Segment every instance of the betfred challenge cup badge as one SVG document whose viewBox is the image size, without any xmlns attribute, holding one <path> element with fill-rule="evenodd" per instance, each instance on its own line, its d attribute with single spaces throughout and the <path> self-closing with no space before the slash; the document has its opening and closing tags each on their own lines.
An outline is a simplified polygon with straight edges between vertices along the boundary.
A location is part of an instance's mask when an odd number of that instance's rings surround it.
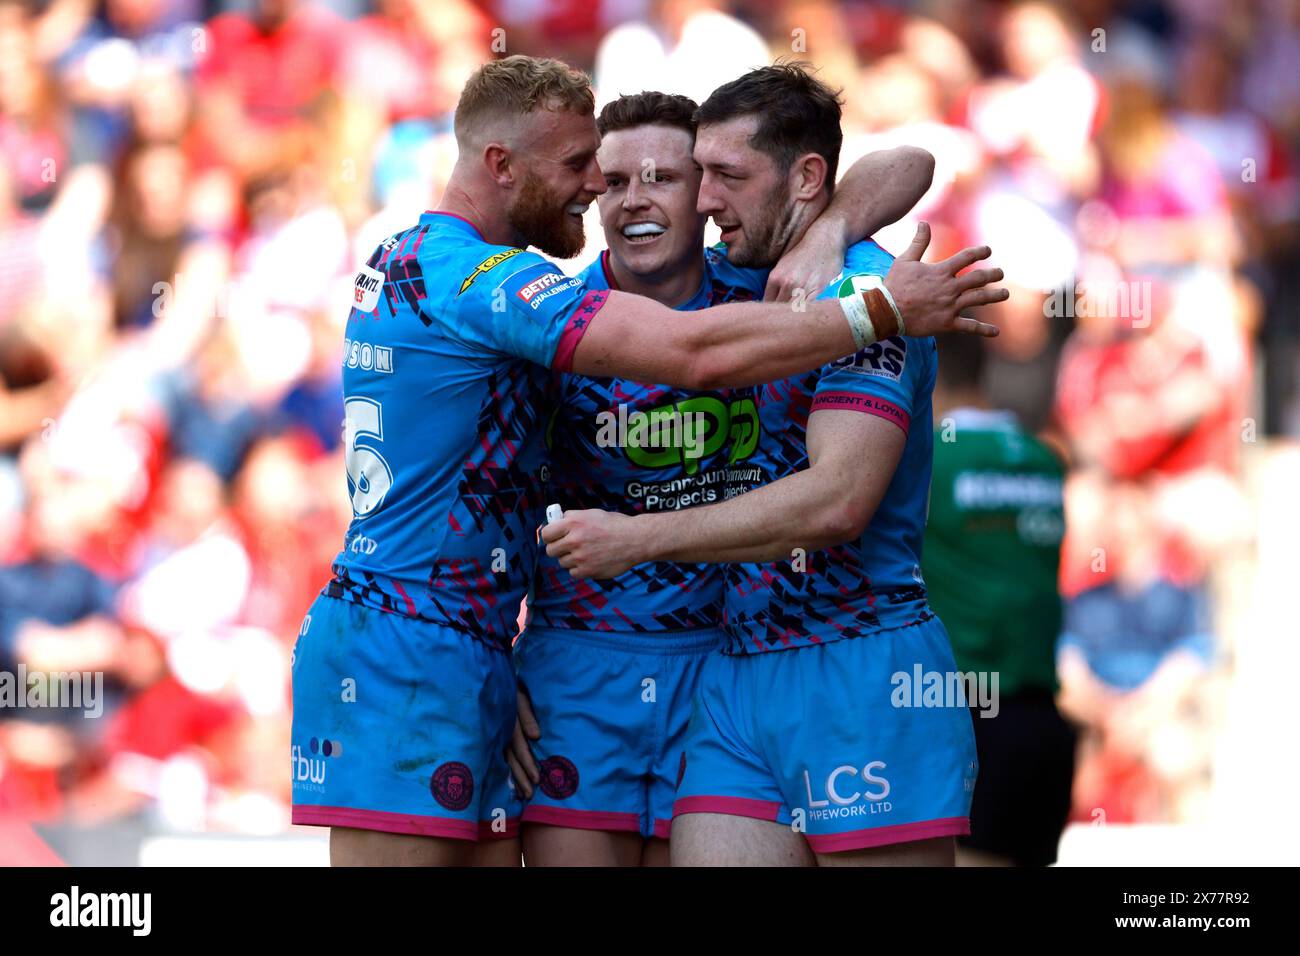
<svg viewBox="0 0 1300 956">
<path fill-rule="evenodd" d="M 462 762 L 449 762 L 441 765 L 433 773 L 430 783 L 431 793 L 438 803 L 449 810 L 460 811 L 468 807 L 471 801 L 474 789 L 472 771 Z"/>
<path fill-rule="evenodd" d="M 540 787 L 544 794 L 552 799 L 564 799 L 573 795 L 579 787 L 579 776 L 577 768 L 568 758 L 561 756 L 553 756 L 543 760 L 540 765 Z"/>
</svg>

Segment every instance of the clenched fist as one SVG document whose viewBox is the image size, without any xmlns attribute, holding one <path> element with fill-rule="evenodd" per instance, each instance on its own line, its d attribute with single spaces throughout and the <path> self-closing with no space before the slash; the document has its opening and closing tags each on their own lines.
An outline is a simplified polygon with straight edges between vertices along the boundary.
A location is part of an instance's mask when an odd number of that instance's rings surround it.
<svg viewBox="0 0 1300 956">
<path fill-rule="evenodd" d="M 612 578 L 644 560 L 640 555 L 644 541 L 634 517 L 617 513 L 598 510 L 567 511 L 562 518 L 543 527 L 540 533 L 548 555 L 554 558 L 576 578 Z"/>
</svg>

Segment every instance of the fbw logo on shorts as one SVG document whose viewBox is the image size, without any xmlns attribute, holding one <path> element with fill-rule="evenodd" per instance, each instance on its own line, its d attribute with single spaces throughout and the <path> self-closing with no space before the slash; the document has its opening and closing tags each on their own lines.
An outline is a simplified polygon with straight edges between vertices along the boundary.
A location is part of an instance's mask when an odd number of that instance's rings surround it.
<svg viewBox="0 0 1300 956">
<path fill-rule="evenodd" d="M 295 744 L 291 750 L 291 761 L 293 784 L 295 788 L 323 792 L 326 775 L 326 758 L 338 757 L 342 755 L 343 749 L 341 741 L 323 740 L 313 737 L 308 744 L 309 755 L 304 755 L 300 747 Z"/>
<path fill-rule="evenodd" d="M 886 798 L 890 795 L 890 784 L 885 777 L 876 773 L 886 768 L 885 762 L 877 760 L 868 763 L 860 769 L 852 765 L 843 765 L 835 768 L 828 775 L 818 791 L 824 798 L 815 798 L 810 773 L 806 768 L 803 773 L 809 802 L 809 818 L 815 820 L 891 812 L 892 806 Z M 859 778 L 868 786 L 860 790 L 856 784 Z"/>
</svg>

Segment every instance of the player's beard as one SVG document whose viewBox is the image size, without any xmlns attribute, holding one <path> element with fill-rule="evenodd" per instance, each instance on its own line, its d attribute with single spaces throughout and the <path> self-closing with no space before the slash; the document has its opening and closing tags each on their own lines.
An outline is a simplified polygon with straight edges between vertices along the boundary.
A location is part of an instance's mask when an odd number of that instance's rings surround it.
<svg viewBox="0 0 1300 956">
<path fill-rule="evenodd" d="M 524 174 L 517 199 L 507 211 L 508 222 L 526 243 L 555 258 L 566 259 L 576 256 L 584 248 L 585 240 L 582 220 L 566 212 L 567 204 L 554 194 L 539 177 L 530 170 Z"/>
<path fill-rule="evenodd" d="M 786 183 L 781 182 L 776 185 L 762 204 L 754 219 L 744 224 L 744 239 L 742 243 L 729 246 L 727 252 L 728 261 L 733 265 L 745 268 L 769 269 L 775 266 L 783 253 L 789 237 L 793 208 L 788 195 Z"/>
</svg>

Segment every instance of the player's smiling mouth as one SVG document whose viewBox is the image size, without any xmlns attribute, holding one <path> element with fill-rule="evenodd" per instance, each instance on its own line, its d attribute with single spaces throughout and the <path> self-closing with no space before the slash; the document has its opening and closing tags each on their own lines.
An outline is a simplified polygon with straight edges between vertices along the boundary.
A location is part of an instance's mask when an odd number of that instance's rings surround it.
<svg viewBox="0 0 1300 956">
<path fill-rule="evenodd" d="M 649 221 L 639 221 L 626 224 L 621 228 L 620 233 L 626 241 L 632 244 L 647 244 L 653 242 L 667 232 L 667 227 L 661 224 Z"/>
<path fill-rule="evenodd" d="M 718 222 L 715 218 L 715 223 L 718 227 L 720 231 L 720 240 L 728 244 L 738 236 L 740 229 L 740 223 L 723 225 L 725 224 Z"/>
<path fill-rule="evenodd" d="M 580 203 L 577 202 L 569 204 L 566 208 L 566 213 L 577 218 L 581 218 L 583 216 L 590 205 L 590 202 L 586 203 Z"/>
</svg>

